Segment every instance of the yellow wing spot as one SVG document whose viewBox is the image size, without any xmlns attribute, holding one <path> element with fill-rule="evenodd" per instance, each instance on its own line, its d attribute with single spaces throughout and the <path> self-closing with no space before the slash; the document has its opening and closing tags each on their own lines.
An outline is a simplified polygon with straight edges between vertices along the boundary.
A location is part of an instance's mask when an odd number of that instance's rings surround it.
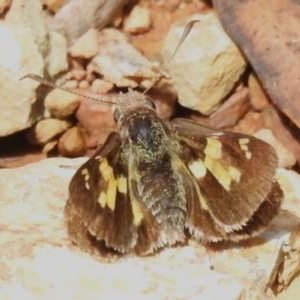
<svg viewBox="0 0 300 300">
<path fill-rule="evenodd" d="M 207 138 L 207 145 L 204 151 L 205 154 L 215 159 L 218 159 L 222 157 L 222 144 L 219 140 L 211 138 Z"/>
<path fill-rule="evenodd" d="M 198 179 L 203 178 L 206 174 L 206 168 L 202 160 L 198 159 L 199 160 L 194 161 L 188 166 L 193 175 Z"/>
<path fill-rule="evenodd" d="M 103 209 L 106 205 L 106 194 L 105 192 L 101 192 L 99 198 L 98 197 L 98 202 Z"/>
<path fill-rule="evenodd" d="M 223 187 L 226 191 L 230 190 L 230 186 L 231 182 L 232 179 L 230 175 L 226 170 L 219 162 L 208 156 L 206 156 L 204 164 Z"/>
<path fill-rule="evenodd" d="M 104 180 L 108 181 L 113 175 L 113 170 L 112 168 L 108 163 L 107 159 L 103 159 L 100 164 L 99 167 L 100 174 L 103 176 Z"/>
<path fill-rule="evenodd" d="M 89 174 L 86 174 L 84 178 L 85 181 L 88 181 L 89 179 Z"/>
<path fill-rule="evenodd" d="M 240 148 L 244 151 L 248 151 L 248 149 L 249 149 L 247 145 L 242 144 L 241 146 L 240 144 Z"/>
<path fill-rule="evenodd" d="M 143 214 L 141 209 L 139 205 L 136 200 L 132 200 L 131 202 L 132 206 L 133 216 L 134 216 L 134 220 L 133 220 L 135 225 L 138 226 L 140 225 L 143 218 Z"/>
<path fill-rule="evenodd" d="M 229 167 L 228 170 L 228 172 L 232 179 L 237 182 L 240 182 L 241 176 L 241 174 L 239 170 L 233 167 Z"/>
<path fill-rule="evenodd" d="M 85 185 L 86 189 L 89 190 L 90 188 L 90 186 L 88 182 L 86 180 Z"/>
<path fill-rule="evenodd" d="M 107 195 L 106 202 L 108 207 L 112 210 L 114 210 L 116 201 L 117 186 L 117 182 L 114 176 L 112 174 L 112 176 L 109 180 L 107 190 Z"/>
<path fill-rule="evenodd" d="M 207 211 L 208 211 L 208 208 L 206 200 L 203 195 L 202 195 L 200 191 L 199 190 L 198 195 L 200 200 L 201 208 Z"/>
<path fill-rule="evenodd" d="M 249 139 L 247 138 L 243 138 L 239 139 L 239 144 L 241 145 L 245 145 L 249 143 Z"/>
<path fill-rule="evenodd" d="M 82 169 L 81 174 L 84 176 L 88 174 L 88 169 L 84 168 L 86 169 Z"/>
<path fill-rule="evenodd" d="M 123 176 L 122 176 L 118 178 L 117 183 L 117 187 L 119 192 L 123 194 L 127 194 L 127 181 L 125 177 Z"/>
</svg>

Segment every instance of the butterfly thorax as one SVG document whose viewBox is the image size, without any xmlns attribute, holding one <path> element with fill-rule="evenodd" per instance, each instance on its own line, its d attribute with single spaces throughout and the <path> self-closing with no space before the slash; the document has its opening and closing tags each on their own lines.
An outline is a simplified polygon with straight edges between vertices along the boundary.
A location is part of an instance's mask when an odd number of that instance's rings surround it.
<svg viewBox="0 0 300 300">
<path fill-rule="evenodd" d="M 136 162 L 155 163 L 162 159 L 162 158 L 171 146 L 172 143 L 169 137 L 170 130 L 164 122 L 156 116 L 156 113 L 152 109 L 144 107 L 137 111 L 128 112 L 120 129 L 120 134 L 123 140 L 123 149 L 126 151 L 130 151 Z"/>
</svg>

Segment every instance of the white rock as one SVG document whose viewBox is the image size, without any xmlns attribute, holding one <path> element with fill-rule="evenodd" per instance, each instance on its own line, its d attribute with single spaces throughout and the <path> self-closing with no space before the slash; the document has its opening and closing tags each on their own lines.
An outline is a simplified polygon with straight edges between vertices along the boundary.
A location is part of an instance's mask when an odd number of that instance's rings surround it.
<svg viewBox="0 0 300 300">
<path fill-rule="evenodd" d="M 69 51 L 71 56 L 76 57 L 78 57 L 87 59 L 91 58 L 97 54 L 99 46 L 98 43 L 98 32 L 95 28 L 91 28 L 83 35 L 70 47 Z"/>
<path fill-rule="evenodd" d="M 60 119 L 66 118 L 74 113 L 80 102 L 80 96 L 77 95 L 72 93 L 68 93 L 62 90 L 58 89 L 54 89 L 46 96 L 45 101 L 45 106 L 51 114 L 51 115 Z"/>
<path fill-rule="evenodd" d="M 0 80 L 1 84 L 0 99 L 0 136 L 5 136 L 26 128 L 30 126 L 44 115 L 43 105 L 40 100 L 37 100 L 34 94 L 39 85 L 37 82 L 28 79 L 21 81 L 18 80 L 25 75 L 32 73 L 43 76 L 46 71 L 50 76 L 54 76 L 67 69 L 66 42 L 62 36 L 56 33 L 49 32 L 42 10 L 42 6 L 40 1 L 32 0 L 14 0 L 10 8 L 0 22 L 0 38 L 1 42 L 0 53 Z"/>
<path fill-rule="evenodd" d="M 292 170 L 281 169 L 283 168 L 279 169 L 278 170 L 279 181 L 282 186 L 287 186 L 284 190 L 285 194 L 285 198 L 289 200 L 290 201 L 300 201 L 300 175 L 294 171 Z"/>
<path fill-rule="evenodd" d="M 63 87 L 67 89 L 74 89 L 78 88 L 78 80 L 72 79 L 71 80 L 67 80 L 64 84 Z"/>
<path fill-rule="evenodd" d="M 0 228 L 2 229 L 0 255 L 0 278 L 3 278 L 0 287 L 0 299 L 14 300 L 27 294 L 30 299 L 38 293 L 40 299 L 97 299 L 101 298 L 106 299 L 130 298 L 135 299 L 155 299 L 174 298 L 189 299 L 221 299 L 222 293 L 227 295 L 225 299 L 232 300 L 239 299 L 243 289 L 241 284 L 229 275 L 216 272 L 210 269 L 211 265 L 202 250 L 184 247 L 168 249 L 152 257 L 129 257 L 121 259 L 115 259 L 111 263 L 104 259 L 98 259 L 86 253 L 80 251 L 70 243 L 64 223 L 63 214 L 63 209 L 68 196 L 68 184 L 75 171 L 72 167 L 80 165 L 85 159 L 70 160 L 66 159 L 47 159 L 38 163 L 15 169 L 0 170 L 0 187 L 1 191 L 0 214 Z"/>
<path fill-rule="evenodd" d="M 33 119 L 31 115 L 32 112 L 40 112 L 36 109 L 33 109 L 36 99 L 35 91 L 31 90 L 20 84 L 18 76 L 0 65 L 0 80 L 1 84 L 0 93 L 0 136 L 6 136 L 23 129 L 31 126 Z"/>
<path fill-rule="evenodd" d="M 282 144 L 275 138 L 271 130 L 267 129 L 261 129 L 254 134 L 254 136 L 266 142 L 272 146 L 273 146 L 275 150 L 278 157 L 278 167 L 283 168 L 289 168 L 293 167 L 296 163 L 296 159 L 293 153 L 290 151 Z"/>
<path fill-rule="evenodd" d="M 72 124 L 71 122 L 66 120 L 62 120 L 51 118 L 47 119 L 44 119 L 38 122 L 32 127 L 28 130 L 27 137 L 30 142 L 35 145 L 43 145 L 45 144 L 58 135 L 64 132 L 73 125 Z"/>
<path fill-rule="evenodd" d="M 156 73 L 152 69 L 154 64 L 149 61 L 130 44 L 126 36 L 116 29 L 105 29 L 99 33 L 99 49 L 98 53 L 91 61 L 87 68 L 88 73 L 96 72 L 97 73 L 103 75 L 104 80 L 115 84 L 119 87 L 129 87 L 136 88 L 141 80 L 154 78 Z M 138 81 L 133 79 L 139 79 Z"/>
<path fill-rule="evenodd" d="M 50 10 L 54 11 L 52 12 L 57 12 L 63 5 L 70 1 L 71 0 L 43 0 L 43 4 L 47 6 L 49 9 Z"/>
<path fill-rule="evenodd" d="M 195 23 L 188 36 L 182 45 L 169 66 L 169 70 L 178 94 L 180 104 L 191 109 L 199 111 L 203 114 L 208 115 L 217 109 L 221 102 L 233 88 L 246 68 L 246 62 L 237 47 L 225 32 L 217 16 L 213 13 L 193 15 L 186 19 L 176 23 L 172 27 L 164 42 L 163 51 L 164 61 L 168 61 L 175 49 L 186 25 L 190 20 L 200 20 L 201 22 Z"/>
<path fill-rule="evenodd" d="M 128 17 L 125 19 L 124 24 L 124 30 L 125 32 L 134 33 L 139 33 L 146 32 L 150 29 L 151 25 L 150 11 L 146 8 L 138 5 L 136 5 L 132 10 Z"/>
<path fill-rule="evenodd" d="M 0 14 L 5 10 L 10 7 L 12 0 L 0 0 Z"/>
<path fill-rule="evenodd" d="M 191 246 L 179 246 L 167 249 L 148 257 L 134 257 L 112 258 L 96 257 L 81 251 L 69 241 L 63 217 L 63 211 L 68 195 L 68 185 L 77 167 L 86 161 L 86 158 L 74 159 L 62 159 L 54 158 L 14 169 L 0 169 L 1 200 L 0 205 L 0 265 L 0 299 L 14 300 L 19 299 L 119 299 L 198 299 L 202 300 L 213 299 L 273 299 L 268 284 L 272 285 L 277 275 L 284 271 L 280 267 L 285 257 L 280 256 L 284 247 L 287 258 L 290 253 L 288 247 L 290 234 L 299 223 L 300 211 L 300 201 L 291 195 L 286 198 L 282 211 L 263 235 L 240 244 L 219 245 L 219 250 L 213 250 L 195 241 Z M 289 266 L 289 271 L 296 273 L 297 262 Z M 280 174 L 282 181 L 286 180 L 285 174 Z M 291 188 L 284 184 L 284 190 Z"/>
<path fill-rule="evenodd" d="M 109 82 L 102 80 L 98 78 L 92 82 L 91 89 L 94 93 L 105 94 L 109 92 L 113 87 L 113 84 Z"/>
<path fill-rule="evenodd" d="M 46 68 L 50 77 L 54 77 L 60 73 L 67 70 L 68 69 L 67 52 L 67 43 L 65 38 L 60 34 L 56 32 L 50 30 L 49 34 L 49 38 L 48 51 L 46 57 L 44 57 L 46 65 Z"/>
</svg>

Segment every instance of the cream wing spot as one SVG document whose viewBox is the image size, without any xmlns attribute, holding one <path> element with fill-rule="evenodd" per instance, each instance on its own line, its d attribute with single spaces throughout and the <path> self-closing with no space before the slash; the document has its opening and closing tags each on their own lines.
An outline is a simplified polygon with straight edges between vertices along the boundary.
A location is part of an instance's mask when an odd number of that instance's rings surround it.
<svg viewBox="0 0 300 300">
<path fill-rule="evenodd" d="M 240 147 L 245 153 L 245 155 L 247 159 L 251 159 L 252 155 L 252 154 L 249 150 L 249 148 L 247 144 L 248 144 L 250 140 L 247 138 L 241 138 L 240 140 L 239 138 L 239 143 Z"/>
<path fill-rule="evenodd" d="M 81 172 L 81 174 L 84 176 L 88 174 L 88 169 L 84 168 L 86 169 L 82 169 Z"/>
<path fill-rule="evenodd" d="M 247 159 L 251 159 L 252 157 L 252 153 L 250 151 L 246 151 L 246 157 Z"/>
<path fill-rule="evenodd" d="M 202 160 L 198 159 L 199 160 L 194 161 L 188 166 L 193 175 L 198 179 L 203 178 L 206 174 L 206 168 Z"/>
<path fill-rule="evenodd" d="M 125 177 L 123 176 L 122 176 L 118 178 L 117 183 L 117 187 L 119 192 L 123 194 L 127 194 L 127 181 Z"/>
<path fill-rule="evenodd" d="M 240 148 L 244 151 L 248 151 L 248 146 L 243 144 L 239 146 L 241 147 Z"/>
<path fill-rule="evenodd" d="M 133 216 L 134 216 L 134 220 L 133 220 L 135 225 L 138 226 L 140 225 L 143 218 L 143 214 L 141 209 L 139 205 L 136 200 L 132 200 L 131 202 L 132 206 Z"/>
<path fill-rule="evenodd" d="M 208 211 L 208 208 L 206 200 L 202 194 L 201 193 L 200 191 L 198 194 L 200 200 L 201 208 L 207 211 Z"/>
<path fill-rule="evenodd" d="M 117 186 L 117 182 L 114 176 L 112 174 L 112 176 L 109 180 L 107 190 L 107 194 L 106 203 L 108 207 L 112 210 L 114 210 L 116 201 Z"/>
<path fill-rule="evenodd" d="M 249 139 L 247 138 L 243 138 L 239 139 L 239 144 L 241 145 L 245 145 L 249 143 Z"/>
<path fill-rule="evenodd" d="M 88 169 L 86 168 L 82 170 L 81 173 L 83 177 L 84 175 L 85 186 L 88 191 L 90 188 L 89 181 L 88 183 L 89 179 L 89 176 Z"/>
<path fill-rule="evenodd" d="M 90 186 L 88 182 L 86 180 L 85 185 L 86 189 L 89 190 L 90 188 Z"/>
<path fill-rule="evenodd" d="M 103 209 L 106 205 L 106 194 L 105 192 L 101 192 L 99 198 L 98 197 L 98 202 Z"/>
</svg>

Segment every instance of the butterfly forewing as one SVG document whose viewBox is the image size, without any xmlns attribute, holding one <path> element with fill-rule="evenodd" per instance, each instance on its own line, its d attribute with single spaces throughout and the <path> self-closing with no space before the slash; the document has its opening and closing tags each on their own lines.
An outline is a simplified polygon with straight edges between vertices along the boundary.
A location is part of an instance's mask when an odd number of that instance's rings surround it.
<svg viewBox="0 0 300 300">
<path fill-rule="evenodd" d="M 65 207 L 65 214 L 67 221 L 69 232 L 74 242 L 83 248 L 89 248 L 90 244 L 95 244 L 95 241 L 104 241 L 106 246 L 121 252 L 126 252 L 135 245 L 137 238 L 137 229 L 134 223 L 133 214 L 128 188 L 127 171 L 126 166 L 121 163 L 120 154 L 121 139 L 118 133 L 111 133 L 102 148 L 84 164 L 78 169 L 71 182 L 69 188 L 69 192 L 70 196 Z"/>
<path fill-rule="evenodd" d="M 276 215 L 282 199 L 282 194 L 273 192 L 273 188 L 281 191 L 274 179 L 277 162 L 277 158 L 275 152 L 271 146 L 253 137 L 237 133 L 219 131 L 208 128 L 189 120 L 183 119 L 175 119 L 171 124 L 173 130 L 181 142 L 182 148 L 181 158 L 197 182 L 201 199 L 196 195 L 197 203 L 188 203 L 192 208 L 188 210 L 188 217 L 191 227 L 202 230 L 206 227 L 216 239 L 230 238 L 232 231 L 237 231 L 244 235 L 245 227 L 257 212 L 257 216 L 261 216 L 260 211 L 268 205 L 263 202 L 269 202 L 268 209 L 271 205 L 273 209 L 269 209 L 269 215 L 264 225 Z M 277 199 L 274 199 L 268 195 L 276 195 Z M 196 199 L 191 196 L 186 199 Z"/>
</svg>

